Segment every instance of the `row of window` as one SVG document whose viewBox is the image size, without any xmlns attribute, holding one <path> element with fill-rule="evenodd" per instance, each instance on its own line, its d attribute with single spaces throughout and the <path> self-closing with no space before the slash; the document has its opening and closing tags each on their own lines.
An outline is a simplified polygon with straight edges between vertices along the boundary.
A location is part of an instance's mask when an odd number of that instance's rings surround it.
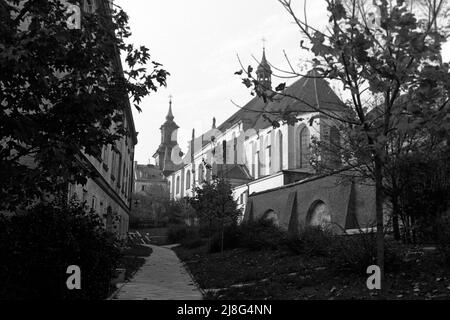
<svg viewBox="0 0 450 320">
<path fill-rule="evenodd" d="M 123 194 L 126 199 L 129 197 L 130 190 L 129 189 L 131 185 L 130 181 L 130 173 L 129 168 L 124 160 L 120 151 L 114 146 L 110 147 L 105 145 L 102 150 L 102 154 L 101 159 L 103 163 L 103 168 L 107 173 L 109 169 L 108 165 L 109 157 L 109 152 L 111 152 L 111 167 L 110 174 L 111 180 L 113 184 L 115 183 L 118 189 L 117 190 Z M 126 136 L 125 140 L 128 138 Z"/>
<path fill-rule="evenodd" d="M 273 158 L 272 145 L 269 145 L 268 135 L 265 141 L 267 147 L 257 150 L 256 142 L 253 142 L 251 147 L 253 156 L 251 167 L 251 175 L 256 178 L 270 174 L 272 169 L 276 173 L 283 169 L 283 146 L 284 144 L 282 131 L 278 131 L 275 140 L 275 152 L 277 159 Z M 308 126 L 302 126 L 297 129 L 295 138 L 294 140 L 296 144 L 295 149 L 295 168 L 309 168 L 311 152 L 310 150 L 311 136 Z M 332 125 L 325 130 L 323 139 L 330 142 L 331 147 L 330 151 L 337 154 L 340 143 L 340 137 L 338 129 Z M 207 169 L 205 174 L 205 170 L 203 164 L 199 164 L 197 180 L 200 184 L 211 179 L 211 170 Z M 185 178 L 185 190 L 191 189 L 191 171 L 187 170 Z M 179 194 L 182 186 L 180 176 L 177 176 L 175 183 L 175 194 Z M 236 145 L 236 139 L 234 139 L 234 153 L 235 159 L 237 158 Z M 264 167 L 262 161 L 260 161 L 261 157 L 265 158 Z M 274 159 L 276 163 L 276 167 L 271 166 Z M 226 151 L 226 141 L 223 141 L 224 149 Z"/>
<path fill-rule="evenodd" d="M 256 141 L 252 143 L 252 152 L 253 156 L 251 168 L 251 173 L 253 177 L 257 178 L 273 172 L 277 172 L 283 169 L 284 165 L 283 153 L 283 135 L 281 131 L 278 131 L 275 139 L 275 153 L 278 157 L 273 159 L 272 149 L 272 145 L 269 144 L 269 138 L 267 135 L 265 142 L 265 148 L 257 149 Z M 311 148 L 311 136 L 309 128 L 306 126 L 302 126 L 297 129 L 294 139 L 295 143 L 295 168 L 310 168 Z M 322 138 L 323 141 L 328 141 L 328 147 L 326 147 L 327 156 L 332 158 L 332 161 L 339 162 L 340 137 L 339 130 L 334 126 L 324 126 L 324 135 Z M 263 156 L 265 160 L 265 168 L 263 168 L 263 164 L 260 160 Z M 276 166 L 273 168 L 272 160 L 276 161 Z"/>
</svg>

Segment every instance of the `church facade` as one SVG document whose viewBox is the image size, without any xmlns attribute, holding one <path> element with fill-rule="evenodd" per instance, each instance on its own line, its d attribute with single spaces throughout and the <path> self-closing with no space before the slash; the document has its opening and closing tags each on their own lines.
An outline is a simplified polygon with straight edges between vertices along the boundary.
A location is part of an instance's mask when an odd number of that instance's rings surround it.
<svg viewBox="0 0 450 320">
<path fill-rule="evenodd" d="M 220 125 L 216 126 L 215 119 L 210 130 L 197 136 L 193 130 L 188 152 L 182 153 L 177 143 L 176 131 L 178 127 L 175 123 L 170 104 L 166 122 L 162 127 L 162 142 L 154 156 L 167 177 L 171 199 L 181 199 L 187 196 L 192 196 L 194 188 L 216 176 L 226 178 L 232 184 L 235 198 L 242 212 L 242 219 L 272 218 L 282 228 L 296 231 L 303 225 L 332 225 L 336 232 L 371 226 L 375 216 L 374 188 L 347 178 L 352 175 L 339 169 L 339 160 L 332 159 L 336 165 L 336 173 L 332 175 L 320 175 L 312 167 L 310 161 L 312 151 L 311 146 L 313 140 L 330 141 L 334 144 L 341 144 L 341 138 L 333 116 L 345 111 L 343 104 L 325 80 L 315 76 L 313 70 L 265 103 L 261 97 L 255 97 Z M 262 90 L 270 90 L 272 86 L 272 72 L 263 50 L 262 59 L 256 71 Z M 298 120 L 293 123 L 267 121 L 273 115 L 278 115 L 286 112 L 292 112 Z"/>
</svg>

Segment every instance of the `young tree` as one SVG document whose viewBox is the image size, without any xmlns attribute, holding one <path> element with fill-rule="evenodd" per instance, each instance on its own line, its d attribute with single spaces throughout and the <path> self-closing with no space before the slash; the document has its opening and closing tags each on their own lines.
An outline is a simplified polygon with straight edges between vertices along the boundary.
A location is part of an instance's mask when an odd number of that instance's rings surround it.
<svg viewBox="0 0 450 320">
<path fill-rule="evenodd" d="M 200 223 L 206 223 L 208 225 L 210 234 L 209 239 L 211 246 L 211 231 L 214 225 L 219 225 L 221 236 L 221 251 L 223 254 L 224 244 L 224 230 L 226 225 L 236 223 L 241 212 L 237 208 L 237 204 L 232 195 L 231 185 L 224 178 L 216 178 L 210 182 L 206 182 L 200 187 L 195 187 L 195 195 L 190 200 L 191 205 L 196 211 L 200 219 Z"/>
<path fill-rule="evenodd" d="M 80 28 L 75 28 L 67 21 L 73 18 L 67 4 L 82 6 L 83 1 L 77 0 L 60 1 L 54 0 L 0 0 L 0 185 L 1 209 L 13 210 L 47 194 L 66 188 L 67 183 L 86 183 L 86 177 L 94 174 L 82 161 L 81 151 L 90 156 L 100 157 L 102 146 L 114 143 L 120 136 L 129 134 L 123 124 L 124 112 L 131 112 L 128 106 L 130 98 L 138 110 L 142 98 L 166 83 L 167 73 L 158 62 L 152 61 L 148 49 L 143 46 L 136 48 L 125 41 L 130 35 L 127 14 L 116 5 L 112 10 L 108 1 L 97 1 L 100 6 L 94 13 L 82 12 Z M 119 52 L 124 53 L 127 69 L 122 71 Z"/>
<path fill-rule="evenodd" d="M 352 158 L 356 167 L 362 166 L 364 173 L 374 181 L 376 192 L 377 262 L 381 270 L 382 287 L 384 290 L 384 241 L 383 206 L 385 177 L 385 169 L 391 158 L 389 143 L 393 135 L 401 135 L 410 133 L 420 127 L 425 127 L 434 132 L 443 131 L 448 133 L 450 78 L 448 63 L 443 63 L 441 57 L 441 45 L 448 37 L 448 25 L 435 26 L 438 18 L 448 14 L 448 4 L 442 0 L 437 0 L 433 10 L 425 10 L 425 13 L 418 14 L 403 0 L 394 1 L 382 0 L 372 2 L 357 0 L 327 0 L 329 19 L 329 23 L 325 31 L 321 31 L 308 23 L 306 8 L 304 18 L 300 18 L 293 8 L 290 0 L 278 0 L 293 19 L 303 37 L 300 46 L 314 55 L 312 62 L 315 71 L 304 76 L 325 78 L 342 86 L 344 94 L 350 98 L 343 104 L 350 110 L 345 113 L 326 113 L 317 106 L 309 104 L 310 108 L 347 126 L 347 139 L 359 143 L 358 152 L 361 157 Z M 252 73 L 253 69 L 249 67 L 245 72 L 244 83 L 264 99 L 271 99 L 274 92 L 270 92 L 258 90 L 258 82 Z M 276 86 L 276 90 L 279 95 L 284 95 L 285 83 Z M 293 75 L 302 76 L 289 64 Z M 292 99 L 300 99 L 292 95 Z"/>
</svg>

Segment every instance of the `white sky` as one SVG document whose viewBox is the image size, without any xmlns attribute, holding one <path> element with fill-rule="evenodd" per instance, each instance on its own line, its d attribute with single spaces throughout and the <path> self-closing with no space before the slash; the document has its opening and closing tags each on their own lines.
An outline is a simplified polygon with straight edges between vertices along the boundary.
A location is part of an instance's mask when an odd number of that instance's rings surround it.
<svg viewBox="0 0 450 320">
<path fill-rule="evenodd" d="M 229 101 L 232 100 L 242 106 L 251 99 L 250 91 L 242 84 L 239 77 L 233 73 L 240 69 L 237 53 L 245 65 L 257 66 L 252 54 L 259 60 L 262 54 L 262 37 L 266 38 L 266 57 L 273 65 L 284 68 L 288 66 L 283 54 L 283 48 L 294 64 L 300 62 L 299 37 L 298 30 L 277 0 L 116 0 L 115 3 L 121 6 L 130 16 L 130 27 L 133 34 L 130 39 L 136 46 L 143 45 L 149 48 L 153 59 L 163 64 L 165 69 L 172 73 L 168 80 L 168 86 L 144 99 L 141 105 L 142 113 L 133 110 L 136 128 L 139 133 L 134 159 L 140 163 L 154 163 L 152 156 L 160 142 L 160 132 L 159 128 L 164 121 L 168 110 L 168 96 L 172 94 L 174 120 L 180 128 L 178 132 L 178 141 L 181 148 L 185 151 L 194 126 L 197 136 L 210 128 L 214 116 L 218 125 L 239 109 Z M 314 10 L 311 14 L 312 22 L 321 17 L 326 19 L 325 1 L 316 1 L 311 6 Z M 273 79 L 274 85 L 284 81 Z"/>
<path fill-rule="evenodd" d="M 197 136 L 210 128 L 214 116 L 218 125 L 239 109 L 229 101 L 232 100 L 242 106 L 251 99 L 250 90 L 245 87 L 234 72 L 240 69 L 237 53 L 245 66 L 250 64 L 254 67 L 258 66 L 252 55 L 260 60 L 262 53 L 262 37 L 266 38 L 266 57 L 271 64 L 283 69 L 288 69 L 288 65 L 284 57 L 283 50 L 287 53 L 292 63 L 298 64 L 305 53 L 299 49 L 299 33 L 291 18 L 277 0 L 115 0 L 130 16 L 130 27 L 133 34 L 129 41 L 137 46 L 144 45 L 149 48 L 152 60 L 162 63 L 165 69 L 171 73 L 167 88 L 162 88 L 143 100 L 141 107 L 144 112 L 140 113 L 133 109 L 134 119 L 137 131 L 139 132 L 135 155 L 135 160 L 142 164 L 154 163 L 152 156 L 160 143 L 160 126 L 164 122 L 168 109 L 169 95 L 173 95 L 173 113 L 178 127 L 178 143 L 184 152 L 194 127 Z M 322 29 L 327 23 L 326 4 L 324 0 L 308 1 L 308 22 Z M 294 1 L 298 12 L 302 12 L 303 0 Z M 272 78 L 273 86 L 284 81 Z"/>
</svg>

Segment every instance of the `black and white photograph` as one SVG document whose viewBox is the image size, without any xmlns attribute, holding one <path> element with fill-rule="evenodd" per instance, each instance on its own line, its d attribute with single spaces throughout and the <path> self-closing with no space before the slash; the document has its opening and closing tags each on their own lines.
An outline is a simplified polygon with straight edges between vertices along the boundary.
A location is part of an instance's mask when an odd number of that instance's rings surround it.
<svg viewBox="0 0 450 320">
<path fill-rule="evenodd" d="M 345 300 L 450 300 L 450 31 L 450 0 L 0 0 L 0 300 L 101 300 L 110 305 L 123 300 L 172 301 L 163 312 L 178 319 L 226 318 L 231 319 L 268 319 L 283 311 L 276 301 L 289 300 L 288 307 L 301 308 L 306 301 Z"/>
</svg>

